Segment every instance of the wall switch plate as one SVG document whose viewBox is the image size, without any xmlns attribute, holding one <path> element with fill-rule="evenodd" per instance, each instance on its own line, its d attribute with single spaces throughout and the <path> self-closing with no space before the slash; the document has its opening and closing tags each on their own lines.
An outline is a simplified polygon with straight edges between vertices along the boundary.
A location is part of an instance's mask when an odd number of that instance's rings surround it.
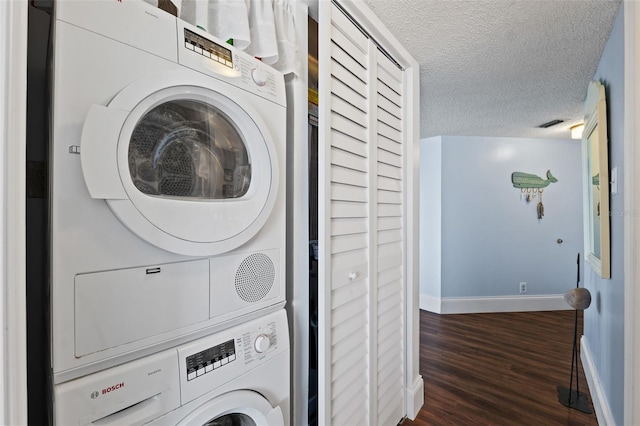
<svg viewBox="0 0 640 426">
<path fill-rule="evenodd" d="M 520 294 L 526 293 L 527 289 L 527 283 L 525 282 L 520 282 L 519 286 L 519 290 Z"/>
<path fill-rule="evenodd" d="M 618 178 L 618 172 L 617 167 L 614 167 L 611 171 L 610 188 L 611 194 L 613 194 L 614 195 L 618 193 L 618 186 L 617 182 Z"/>
</svg>

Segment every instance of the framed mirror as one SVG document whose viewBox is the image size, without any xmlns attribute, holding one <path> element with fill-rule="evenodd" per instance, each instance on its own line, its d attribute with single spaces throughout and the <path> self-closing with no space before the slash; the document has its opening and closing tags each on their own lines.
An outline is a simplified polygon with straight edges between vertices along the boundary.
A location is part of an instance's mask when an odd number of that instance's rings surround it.
<svg viewBox="0 0 640 426">
<path fill-rule="evenodd" d="M 584 107 L 584 119 L 585 125 L 582 138 L 583 176 L 583 196 L 584 246 L 585 258 L 601 278 L 610 279 L 610 235 L 609 220 L 610 216 L 609 203 L 608 141 L 607 134 L 606 99 L 604 86 L 597 81 L 593 81 L 589 84 Z"/>
</svg>

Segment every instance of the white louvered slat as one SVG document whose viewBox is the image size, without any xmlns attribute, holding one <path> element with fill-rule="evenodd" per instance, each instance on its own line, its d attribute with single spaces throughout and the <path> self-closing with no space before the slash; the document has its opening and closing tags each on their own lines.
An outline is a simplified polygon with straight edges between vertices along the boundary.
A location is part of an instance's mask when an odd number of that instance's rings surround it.
<svg viewBox="0 0 640 426">
<path fill-rule="evenodd" d="M 332 297 L 335 301 L 332 307 L 334 311 L 351 302 L 358 302 L 366 297 L 368 289 L 366 280 L 362 280 L 347 286 L 334 286 L 332 293 Z"/>
<path fill-rule="evenodd" d="M 332 31 L 332 37 L 335 37 L 336 32 L 345 35 L 354 45 L 350 51 L 354 53 L 359 51 L 365 54 L 369 51 L 369 41 L 365 35 L 340 11 L 334 7 L 332 7 L 331 14 L 331 21 L 337 32 Z M 364 61 L 365 65 L 368 61 Z"/>
<path fill-rule="evenodd" d="M 398 267 L 391 269 L 386 270 L 378 274 L 378 287 L 381 289 L 385 287 L 389 284 L 394 283 L 395 285 L 395 281 L 403 279 L 403 271 L 401 266 Z"/>
<path fill-rule="evenodd" d="M 333 200 L 331 208 L 331 214 L 333 218 L 348 218 L 361 217 L 359 218 L 367 217 L 368 212 L 368 208 L 366 203 L 345 202 L 341 201 L 337 201 Z"/>
<path fill-rule="evenodd" d="M 384 271 L 397 266 L 403 264 L 403 257 L 401 253 L 391 255 L 378 258 L 377 267 L 378 272 Z"/>
<path fill-rule="evenodd" d="M 393 63 L 386 58 L 379 56 L 377 64 L 383 70 L 390 76 L 397 81 L 401 82 L 403 79 L 403 71 L 399 68 Z"/>
<path fill-rule="evenodd" d="M 332 327 L 332 346 L 344 339 L 349 338 L 351 334 L 364 327 L 368 324 L 367 311 L 363 310 L 361 315 L 356 316 L 350 321 L 346 323 L 336 325 L 335 327 Z M 367 349 L 365 353 L 369 353 Z"/>
<path fill-rule="evenodd" d="M 331 148 L 331 160 L 332 164 L 366 173 L 368 168 L 368 163 L 366 158 L 359 156 L 355 155 L 351 153 L 338 148 Z"/>
<path fill-rule="evenodd" d="M 378 182 L 378 188 L 384 190 L 400 192 L 402 191 L 402 182 L 395 179 L 392 179 L 381 176 L 379 176 L 377 180 Z"/>
<path fill-rule="evenodd" d="M 339 114 L 344 117 L 356 124 L 366 129 L 367 123 L 367 114 L 364 112 L 356 108 L 348 101 L 336 96 L 332 96 L 331 101 L 331 107 L 333 112 Z M 390 134 L 389 130 L 386 135 Z"/>
<path fill-rule="evenodd" d="M 378 203 L 397 204 L 402 204 L 402 193 L 397 192 L 393 191 L 379 190 L 377 191 L 378 199 Z"/>
<path fill-rule="evenodd" d="M 344 412 L 344 415 L 334 417 L 333 425 L 363 425 L 367 424 L 365 419 L 368 414 L 365 405 L 368 401 L 368 394 L 362 394 L 360 399 L 363 400 L 359 403 L 364 407 L 362 409 L 358 409 L 351 413 L 347 412 Z"/>
<path fill-rule="evenodd" d="M 331 121 L 332 129 L 364 142 L 366 142 L 368 135 L 366 129 L 341 115 L 332 112 Z"/>
<path fill-rule="evenodd" d="M 345 92 L 341 94 L 345 96 L 349 96 L 351 91 L 358 95 L 362 97 L 367 97 L 367 84 L 357 77 L 351 73 L 351 72 L 338 62 L 332 59 L 331 66 L 331 70 L 332 80 L 336 79 L 342 82 L 350 88 L 350 92 Z M 389 111 L 389 112 L 393 114 L 393 111 Z"/>
<path fill-rule="evenodd" d="M 362 157 L 366 157 L 368 152 L 366 143 L 360 140 L 356 139 L 349 135 L 335 131 L 332 134 L 332 146 Z"/>
<path fill-rule="evenodd" d="M 387 101 L 394 105 L 393 109 L 396 111 L 400 111 L 401 107 L 401 97 L 393 90 L 382 81 L 378 86 L 378 94 L 383 97 Z M 402 118 L 396 113 L 392 111 L 388 111 L 400 119 Z M 385 106 L 390 107 L 392 105 L 384 103 L 386 104 L 380 107 L 385 108 Z"/>
<path fill-rule="evenodd" d="M 367 344 L 368 334 L 366 329 L 362 329 L 352 335 L 350 339 L 346 340 L 343 340 L 332 347 L 332 353 L 335 359 L 341 359 L 346 357 L 357 348 Z M 340 363 L 340 367 L 343 371 L 337 368 L 332 370 L 332 378 L 345 373 L 343 372 L 349 370 L 353 367 L 345 363 Z M 355 362 L 362 361 L 356 359 Z"/>
<path fill-rule="evenodd" d="M 355 298 L 348 301 L 333 309 L 332 316 L 332 320 L 331 327 L 336 326 L 341 323 L 346 322 L 355 316 L 360 314 L 360 306 L 358 305 L 359 299 Z M 365 279 L 360 282 L 366 284 Z M 366 287 L 365 292 L 366 294 Z"/>
<path fill-rule="evenodd" d="M 400 119 L 402 118 L 402 109 L 385 97 L 378 93 L 377 97 L 377 101 L 378 107 L 386 111 L 391 114 Z"/>
<path fill-rule="evenodd" d="M 390 114 L 386 111 L 380 108 L 377 108 L 377 117 L 378 121 L 386 124 L 399 131 L 402 131 L 402 125 L 401 120 L 394 116 Z"/>
<path fill-rule="evenodd" d="M 384 136 L 389 139 L 394 141 L 400 143 L 402 139 L 402 133 L 395 129 L 382 122 L 378 122 L 378 134 Z"/>
<path fill-rule="evenodd" d="M 385 150 L 378 149 L 378 162 L 386 164 L 397 167 L 402 167 L 402 157 L 398 155 L 393 154 Z"/>
<path fill-rule="evenodd" d="M 342 382 L 332 384 L 333 398 L 333 404 L 336 417 L 340 415 L 341 411 L 353 411 L 356 406 L 361 404 L 353 404 L 352 399 L 358 401 L 358 398 L 362 396 L 362 389 L 368 385 L 368 377 L 360 375 L 354 380 L 345 384 Z"/>
<path fill-rule="evenodd" d="M 377 171 L 379 176 L 383 176 L 391 178 L 398 180 L 402 179 L 402 169 L 397 167 L 391 166 L 382 162 L 377 165 L 378 169 Z"/>
<path fill-rule="evenodd" d="M 379 150 L 383 150 L 396 155 L 401 156 L 402 154 L 402 146 L 398 143 L 383 136 L 378 135 L 377 142 Z"/>
<path fill-rule="evenodd" d="M 389 230 L 385 231 L 378 231 L 378 244 L 386 244 L 390 243 L 397 242 L 401 243 L 403 239 L 403 234 L 398 230 Z"/>
<path fill-rule="evenodd" d="M 379 67 L 377 70 L 378 79 L 382 82 L 397 94 L 398 98 L 400 98 L 400 94 L 402 91 L 402 83 L 401 78 L 399 79 L 394 78 L 384 67 Z M 397 103 L 400 107 L 401 102 Z"/>
<path fill-rule="evenodd" d="M 332 254 L 341 253 L 354 250 L 361 249 L 368 247 L 368 238 L 367 234 L 350 234 L 352 235 L 337 236 L 332 238 Z"/>
<path fill-rule="evenodd" d="M 368 423 L 364 419 L 368 418 L 368 394 L 361 392 L 355 394 L 355 396 L 347 400 L 348 406 L 341 404 L 336 411 L 335 415 L 332 418 L 330 424 L 335 426 L 344 425 L 365 425 Z"/>
<path fill-rule="evenodd" d="M 330 168 L 331 175 L 330 178 L 330 182 L 334 183 L 347 184 L 366 188 L 368 181 L 367 174 L 352 169 L 346 168 L 340 166 L 332 165 Z M 330 194 L 327 194 L 329 199 L 330 199 Z"/>
<path fill-rule="evenodd" d="M 366 73 L 367 69 L 364 67 L 349 54 L 345 51 L 343 46 L 341 46 L 334 42 L 332 45 L 331 56 L 332 54 L 332 59 L 339 63 L 346 69 L 350 71 L 355 77 L 359 79 L 365 83 Z"/>
<path fill-rule="evenodd" d="M 357 92 L 350 87 L 345 84 L 337 78 L 332 78 L 331 83 L 331 94 L 337 96 L 349 101 L 353 106 L 363 111 L 368 112 L 368 102 L 366 94 L 362 94 Z M 393 120 L 389 119 L 390 122 L 388 124 L 393 126 Z"/>
<path fill-rule="evenodd" d="M 352 335 L 352 339 L 344 340 L 335 345 L 331 349 L 331 354 L 333 359 L 336 360 L 333 364 L 331 370 L 331 381 L 332 383 L 339 377 L 362 364 L 361 348 L 367 345 L 368 336 L 365 330 L 364 340 L 360 340 L 363 336 L 361 333 L 355 333 Z M 359 341 L 360 345 L 351 346 L 350 350 L 344 350 L 344 345 L 354 341 Z"/>
<path fill-rule="evenodd" d="M 378 204 L 378 217 L 386 217 L 393 216 L 402 217 L 402 205 L 394 204 Z"/>
<path fill-rule="evenodd" d="M 361 202 L 367 202 L 368 198 L 368 191 L 364 188 L 345 184 L 333 183 L 331 186 L 331 198 L 334 200 L 348 201 Z"/>
<path fill-rule="evenodd" d="M 402 228 L 402 218 L 392 217 L 387 217 L 383 218 L 378 219 L 378 230 L 403 229 Z"/>
<path fill-rule="evenodd" d="M 335 219 L 331 221 L 331 226 L 332 232 L 331 236 L 344 235 L 358 233 L 366 233 L 368 230 L 368 220 L 365 218 L 344 218 L 340 219 Z M 355 188 L 358 189 L 363 189 L 361 188 Z"/>
<path fill-rule="evenodd" d="M 334 31 L 331 37 L 333 43 L 339 46 L 346 52 L 355 60 L 357 61 L 362 68 L 367 69 L 368 67 L 368 62 L 366 49 L 362 50 L 352 41 L 340 31 Z"/>
</svg>

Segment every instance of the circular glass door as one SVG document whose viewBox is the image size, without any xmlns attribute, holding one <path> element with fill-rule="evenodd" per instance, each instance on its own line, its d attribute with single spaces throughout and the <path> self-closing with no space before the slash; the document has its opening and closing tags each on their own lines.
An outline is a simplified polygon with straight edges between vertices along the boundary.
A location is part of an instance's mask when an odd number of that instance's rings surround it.
<svg viewBox="0 0 640 426">
<path fill-rule="evenodd" d="M 246 390 L 235 390 L 212 399 L 197 407 L 177 424 L 177 426 L 251 426 L 261 425 L 284 426 L 284 420 L 282 409 L 278 406 L 274 407 L 261 395 L 254 391 Z"/>
<path fill-rule="evenodd" d="M 251 182 L 251 166 L 248 151 L 241 132 L 225 113 L 207 103 L 197 101 L 180 99 L 163 103 L 153 108 L 141 118 L 131 135 L 128 152 L 129 173 L 135 187 L 141 192 L 150 196 L 180 199 L 215 200 L 240 198 L 247 193 Z"/>
<path fill-rule="evenodd" d="M 255 110 L 247 98 L 253 95 L 209 79 L 192 74 L 179 74 L 172 86 L 165 80 L 141 80 L 129 86 L 117 95 L 107 107 L 92 108 L 86 118 L 83 133 L 82 147 L 83 174 L 93 197 L 104 199 L 121 222 L 141 239 L 170 252 L 187 255 L 214 255 L 232 250 L 249 240 L 263 227 L 272 211 L 278 195 L 279 181 L 279 150 L 284 150 L 284 140 L 274 141 L 269 130 L 274 125 L 286 126 L 284 111 Z M 189 83 L 177 84 L 188 79 Z"/>
</svg>

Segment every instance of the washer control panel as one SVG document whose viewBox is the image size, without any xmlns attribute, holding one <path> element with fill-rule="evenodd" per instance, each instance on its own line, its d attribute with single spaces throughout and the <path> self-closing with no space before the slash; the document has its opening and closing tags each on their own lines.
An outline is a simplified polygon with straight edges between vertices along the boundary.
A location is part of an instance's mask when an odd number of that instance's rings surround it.
<svg viewBox="0 0 640 426">
<path fill-rule="evenodd" d="M 188 381 L 192 380 L 196 378 L 228 364 L 236 360 L 236 353 L 234 340 L 232 339 L 225 342 L 189 356 L 186 359 L 186 376 Z"/>
<path fill-rule="evenodd" d="M 179 363 L 181 398 L 183 404 L 225 384 L 247 373 L 289 350 L 287 318 L 284 309 L 256 318 L 183 345 L 177 348 Z"/>
</svg>

